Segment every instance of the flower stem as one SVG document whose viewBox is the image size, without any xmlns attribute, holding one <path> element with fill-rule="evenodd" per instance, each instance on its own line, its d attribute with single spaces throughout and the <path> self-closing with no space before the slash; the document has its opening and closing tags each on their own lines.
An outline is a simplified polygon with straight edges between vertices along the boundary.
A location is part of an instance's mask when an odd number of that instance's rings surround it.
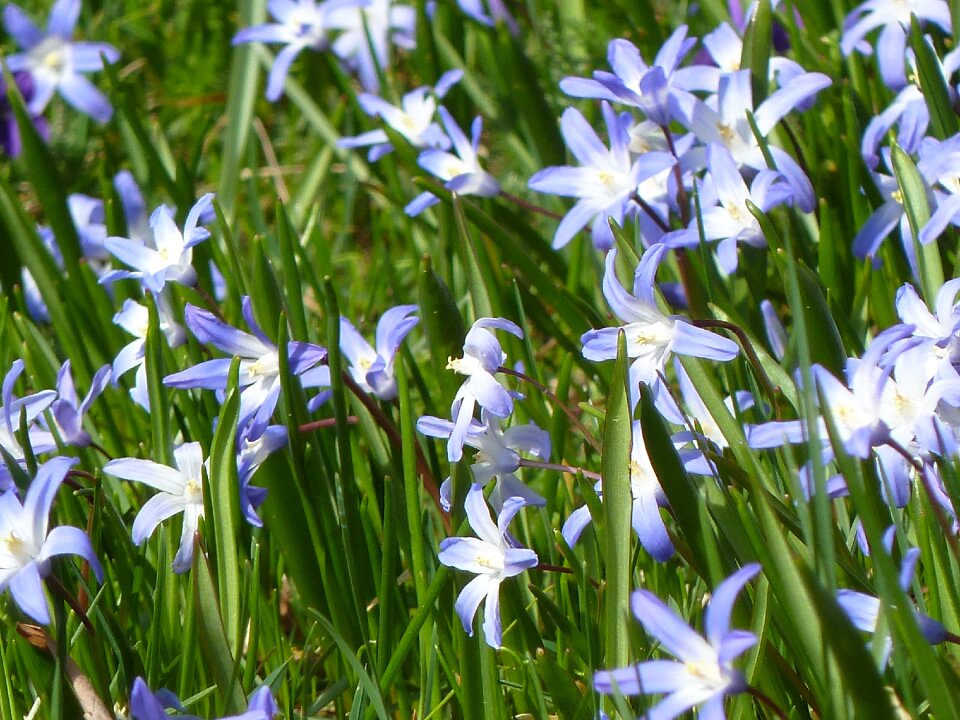
<svg viewBox="0 0 960 720">
<path fill-rule="evenodd" d="M 599 442 L 580 421 L 576 414 L 572 409 L 568 407 L 551 391 L 546 387 L 524 373 L 508 368 L 504 366 L 500 366 L 497 371 L 509 375 L 516 377 L 534 386 L 566 414 L 573 424 L 597 452 L 601 452 L 601 447 Z"/>
<path fill-rule="evenodd" d="M 505 191 L 501 191 L 499 196 L 523 209 L 555 220 L 561 220 L 564 216 L 531 203 L 519 197 Z"/>
<path fill-rule="evenodd" d="M 597 481 L 601 480 L 601 474 L 581 468 L 567 465 L 544 462 L 520 458 L 519 462 L 520 466 L 548 470 L 554 470 L 565 473 L 572 474 L 581 474 L 586 478 Z"/>
<path fill-rule="evenodd" d="M 758 689 L 752 686 L 748 686 L 746 692 L 750 695 L 754 697 L 769 708 L 781 720 L 789 720 L 788 716 L 784 710 L 770 697 Z"/>
</svg>

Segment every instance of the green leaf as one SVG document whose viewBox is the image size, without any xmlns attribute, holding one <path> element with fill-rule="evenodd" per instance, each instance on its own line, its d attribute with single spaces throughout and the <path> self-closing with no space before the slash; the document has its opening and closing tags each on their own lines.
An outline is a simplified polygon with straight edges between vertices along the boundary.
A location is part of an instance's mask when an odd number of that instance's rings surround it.
<svg viewBox="0 0 960 720">
<path fill-rule="evenodd" d="M 741 69 L 751 69 L 751 80 L 753 95 L 753 106 L 758 107 L 762 101 L 766 99 L 768 93 L 769 65 L 772 41 L 772 13 L 770 0 L 759 0 L 754 6 L 754 11 L 744 34 L 744 38 L 741 59 Z"/>
<path fill-rule="evenodd" d="M 956 134 L 960 129 L 960 123 L 953 105 L 950 88 L 943 75 L 941 63 L 919 23 L 916 15 L 911 14 L 909 38 L 910 46 L 914 52 L 921 91 L 925 102 L 929 110 L 932 134 L 939 139 L 944 140 Z"/>
<path fill-rule="evenodd" d="M 944 278 L 939 247 L 935 240 L 925 245 L 919 242 L 919 231 L 926 225 L 930 218 L 926 184 L 912 159 L 897 143 L 893 143 L 891 149 L 892 166 L 911 231 L 913 245 L 916 253 L 919 270 L 922 295 L 930 307 L 935 306 L 936 294 L 943 284 Z"/>
<path fill-rule="evenodd" d="M 604 602 L 603 614 L 605 630 L 604 666 L 613 668 L 625 666 L 629 659 L 628 638 L 631 546 L 631 517 L 632 499 L 630 470 L 632 435 L 632 422 L 630 407 L 628 362 L 625 333 L 621 330 L 618 334 L 618 350 L 608 393 L 606 417 L 603 426 L 601 467 L 604 517 L 604 553 L 607 587 Z"/>
<path fill-rule="evenodd" d="M 238 554 L 238 522 L 240 518 L 239 483 L 237 472 L 237 454 L 235 444 L 240 401 L 239 374 L 240 357 L 233 357 L 228 375 L 228 385 L 211 447 L 208 477 L 212 512 L 212 525 L 216 546 L 217 590 L 228 644 L 234 657 L 240 655 L 243 626 L 240 607 L 242 590 Z"/>
</svg>

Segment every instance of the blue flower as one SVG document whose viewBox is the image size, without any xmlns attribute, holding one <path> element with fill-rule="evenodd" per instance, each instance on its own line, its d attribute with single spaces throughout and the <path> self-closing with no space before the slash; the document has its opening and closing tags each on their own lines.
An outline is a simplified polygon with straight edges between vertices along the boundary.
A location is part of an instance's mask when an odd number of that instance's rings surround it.
<svg viewBox="0 0 960 720">
<path fill-rule="evenodd" d="M 584 358 L 595 361 L 616 359 L 618 335 L 621 329 L 626 333 L 627 356 L 633 359 L 630 367 L 631 399 L 635 403 L 638 398 L 640 384 L 647 384 L 656 389 L 660 382 L 659 377 L 672 353 L 722 361 L 732 360 L 738 353 L 738 346 L 732 341 L 697 327 L 677 316 L 669 316 L 660 311 L 654 296 L 654 280 L 657 268 L 667 249 L 666 245 L 660 243 L 650 248 L 643 256 L 636 270 L 634 282 L 634 295 L 628 294 L 621 285 L 615 273 L 616 250 L 611 250 L 606 257 L 606 266 L 602 284 L 604 296 L 617 317 L 628 324 L 621 327 L 590 330 L 581 336 Z"/>
<path fill-rule="evenodd" d="M 340 348 L 350 364 L 350 372 L 357 384 L 364 390 L 375 395 L 382 400 L 391 400 L 397 396 L 397 386 L 393 373 L 395 356 L 400 344 L 408 333 L 418 324 L 419 319 L 410 315 L 418 310 L 417 305 L 401 305 L 387 310 L 381 318 L 376 331 L 376 350 L 369 344 L 346 318 L 341 316 L 340 323 Z"/>
<path fill-rule="evenodd" d="M 882 79 L 889 88 L 896 91 L 904 87 L 907 81 L 905 72 L 906 30 L 911 25 L 911 16 L 915 15 L 919 21 L 928 21 L 937 25 L 947 34 L 951 34 L 951 22 L 949 6 L 944 0 L 866 0 L 845 17 L 840 46 L 843 56 L 848 56 L 855 50 L 864 54 L 872 54 L 873 48 L 864 40 L 867 34 L 877 28 L 882 28 L 876 43 L 877 59 Z"/>
<path fill-rule="evenodd" d="M 561 90 L 574 97 L 593 98 L 626 104 L 640 109 L 651 120 L 661 127 L 669 126 L 674 110 L 674 98 L 692 99 L 688 92 L 694 90 L 716 91 L 719 73 L 717 68 L 702 65 L 680 69 L 679 64 L 696 43 L 695 39 L 686 37 L 688 27 L 684 25 L 678 28 L 663 45 L 656 55 L 653 65 L 647 65 L 636 46 L 624 39 L 613 39 L 608 46 L 608 61 L 614 72 L 595 71 L 592 78 L 565 77 L 560 84 Z"/>
<path fill-rule="evenodd" d="M 372 117 L 379 117 L 389 126 L 408 140 L 412 146 L 420 149 L 433 148 L 444 150 L 450 148 L 450 140 L 434 119 L 437 108 L 437 100 L 442 99 L 451 87 L 463 77 L 463 70 L 456 69 L 444 73 L 434 87 L 422 86 L 404 95 L 399 106 L 395 106 L 378 96 L 370 93 L 362 93 L 357 98 L 358 103 L 365 113 Z M 394 149 L 384 129 L 377 129 L 352 137 L 344 137 L 337 142 L 337 146 L 343 148 L 355 148 L 369 146 L 368 161 L 373 163 Z"/>
<path fill-rule="evenodd" d="M 261 330 L 254 317 L 250 297 L 244 297 L 242 304 L 242 313 L 253 334 L 247 333 L 228 325 L 209 312 L 188 304 L 185 309 L 185 322 L 200 342 L 212 344 L 223 352 L 240 357 L 239 380 L 241 390 L 238 425 L 242 429 L 249 421 L 254 422 L 250 434 L 251 439 L 257 438 L 268 423 L 276 406 L 281 389 L 278 348 Z M 226 390 L 232 357 L 205 361 L 164 378 L 164 385 L 181 389 L 198 388 Z M 287 348 L 291 372 L 299 376 L 304 387 L 329 386 L 329 369 L 325 366 L 314 368 L 327 356 L 324 347 L 305 342 L 290 341 Z"/>
<path fill-rule="evenodd" d="M 500 648 L 502 643 L 502 629 L 499 611 L 499 591 L 501 582 L 537 565 L 539 561 L 535 552 L 529 549 L 513 547 L 508 540 L 507 529 L 514 516 L 525 503 L 521 498 L 510 498 L 505 501 L 495 526 L 492 521 L 479 484 L 474 483 L 466 496 L 465 507 L 468 522 L 479 538 L 465 537 L 447 538 L 440 543 L 439 561 L 443 564 L 478 575 L 463 588 L 454 606 L 466 632 L 473 636 L 473 619 L 480 604 L 485 601 L 483 628 L 485 640 L 492 648 Z"/>
<path fill-rule="evenodd" d="M 150 460 L 131 458 L 113 459 L 104 466 L 103 472 L 118 478 L 142 483 L 160 491 L 144 504 L 137 516 L 132 527 L 132 538 L 137 545 L 142 545 L 162 521 L 182 512 L 183 518 L 181 537 L 179 547 L 173 562 L 173 571 L 179 573 L 186 572 L 192 566 L 194 541 L 200 518 L 204 516 L 203 491 L 203 478 L 205 462 L 200 444 L 196 442 L 182 444 L 174 449 L 174 460 L 176 467 L 170 467 Z"/>
<path fill-rule="evenodd" d="M 70 359 L 62 364 L 57 377 L 57 399 L 53 402 L 51 407 L 57 431 L 66 444 L 81 447 L 89 446 L 92 441 L 90 435 L 82 427 L 83 416 L 93 402 L 103 391 L 111 380 L 111 366 L 105 366 L 99 369 L 91 380 L 90 389 L 82 401 L 79 400 L 73 380 Z"/>
<path fill-rule="evenodd" d="M 80 0 L 57 0 L 50 12 L 46 33 L 42 32 L 17 5 L 10 3 L 4 8 L 3 21 L 8 32 L 24 51 L 6 57 L 6 65 L 11 72 L 27 71 L 33 79 L 33 93 L 27 107 L 34 116 L 42 113 L 54 93 L 58 92 L 73 107 L 101 122 L 107 122 L 112 115 L 112 108 L 106 97 L 81 74 L 102 70 L 104 57 L 109 64 L 119 60 L 119 52 L 109 44 L 92 42 L 70 42 L 80 10 Z"/>
<path fill-rule="evenodd" d="M 679 113 L 677 119 L 695 134 L 705 146 L 715 142 L 726 146 L 738 167 L 746 166 L 758 171 L 767 169 L 767 162 L 747 119 L 747 112 L 752 113 L 761 137 L 766 137 L 782 117 L 831 84 L 830 78 L 820 73 L 802 73 L 791 79 L 790 83 L 772 93 L 754 110 L 750 70 L 743 70 L 720 77 L 716 101 L 709 103 L 696 99 Z M 769 151 L 777 167 L 792 188 L 796 205 L 805 212 L 811 212 L 817 204 L 813 188 L 801 167 L 788 153 L 773 145 L 769 145 Z M 706 146 L 691 149 L 680 161 L 685 170 L 705 166 Z"/>
<path fill-rule="evenodd" d="M 438 111 L 443 124 L 455 150 L 457 155 L 438 149 L 430 149 L 420 154 L 417 164 L 444 182 L 444 186 L 453 193 L 489 197 L 497 196 L 501 190 L 498 181 L 480 166 L 478 152 L 480 137 L 482 130 L 482 117 L 476 117 L 471 128 L 471 140 L 468 141 L 461 128 L 445 108 L 441 106 Z M 439 202 L 438 198 L 430 192 L 424 192 L 419 195 L 404 208 L 405 213 L 412 217 L 418 215 L 425 209 Z"/>
<path fill-rule="evenodd" d="M 192 266 L 192 247 L 210 237 L 209 231 L 199 225 L 212 204 L 213 194 L 209 193 L 200 198 L 189 211 L 182 231 L 177 227 L 172 210 L 166 205 L 159 206 L 151 215 L 149 222 L 152 233 L 152 245 L 133 239 L 118 237 L 109 237 L 104 240 L 104 247 L 117 258 L 134 268 L 134 271 L 113 271 L 100 278 L 101 284 L 124 278 L 136 278 L 140 280 L 144 288 L 153 293 L 161 293 L 166 282 L 174 282 L 187 286 L 196 285 L 196 272 Z"/>
<path fill-rule="evenodd" d="M 277 21 L 242 29 L 233 37 L 232 44 L 238 44 L 251 42 L 282 43 L 286 45 L 277 55 L 269 75 L 266 92 L 267 100 L 276 101 L 282 93 L 285 80 L 294 59 L 304 49 L 322 50 L 328 46 L 328 34 L 327 15 L 332 7 L 345 4 L 354 5 L 357 0 L 330 0 L 318 3 L 314 0 L 268 0 L 267 7 L 270 13 Z"/>
<path fill-rule="evenodd" d="M 264 524 L 256 511 L 266 498 L 267 489 L 249 484 L 260 466 L 271 454 L 286 446 L 288 439 L 286 427 L 281 425 L 267 426 L 258 437 L 251 437 L 252 426 L 249 424 L 240 429 L 236 436 L 237 462 L 238 477 L 240 485 L 240 506 L 245 518 L 253 526 L 260 527 Z"/>
<path fill-rule="evenodd" d="M 78 461 L 74 458 L 55 457 L 40 466 L 22 505 L 15 492 L 9 491 L 0 494 L 0 592 L 9 588 L 17 605 L 30 617 L 43 624 L 51 623 L 41 581 L 50 571 L 50 559 L 56 556 L 68 554 L 78 555 L 88 561 L 98 580 L 102 581 L 103 573 L 88 536 L 83 530 L 70 526 L 59 526 L 48 532 L 48 515 L 57 491 L 70 468 Z"/>
<path fill-rule="evenodd" d="M 513 412 L 513 395 L 497 381 L 494 375 L 507 357 L 491 329 L 504 330 L 522 339 L 523 332 L 514 322 L 501 318 L 479 318 L 466 335 L 463 348 L 464 354 L 462 358 L 449 358 L 447 368 L 468 377 L 459 389 L 451 405 L 453 424 L 447 447 L 447 454 L 449 462 L 458 462 L 462 456 L 462 448 L 471 423 L 476 405 L 497 418 L 507 418 Z"/>
<path fill-rule="evenodd" d="M 172 716 L 184 720 L 201 720 L 195 716 L 179 714 L 174 716 L 167 715 L 166 708 L 183 711 L 184 709 L 176 695 L 164 688 L 155 693 L 151 691 L 143 678 L 138 676 L 134 681 L 130 697 L 130 712 L 133 720 L 166 720 Z M 220 720 L 272 720 L 280 711 L 268 686 L 263 685 L 250 696 L 247 711 L 239 716 L 232 716 Z"/>
<path fill-rule="evenodd" d="M 649 591 L 639 589 L 631 596 L 631 606 L 634 614 L 649 634 L 658 640 L 663 648 L 679 661 L 651 660 L 619 669 L 598 671 L 594 676 L 594 688 L 599 692 L 607 694 L 619 693 L 624 695 L 665 694 L 665 698 L 649 712 L 647 717 L 668 720 L 678 716 L 696 705 L 701 705 L 699 717 L 720 720 L 725 717 L 722 704 L 725 696 L 744 692 L 748 686 L 742 674 L 731 666 L 731 661 L 757 643 L 757 638 L 752 632 L 729 629 L 731 611 L 737 596 L 744 585 L 760 572 L 759 564 L 748 564 L 717 586 L 705 613 L 704 624 L 706 639 L 691 629 L 675 612 Z"/>
<path fill-rule="evenodd" d="M 17 432 L 20 428 L 21 414 L 27 425 L 27 433 L 30 446 L 35 455 L 56 450 L 57 446 L 53 434 L 33 424 L 37 417 L 51 405 L 56 397 L 56 392 L 51 390 L 41 391 L 22 398 L 16 398 L 13 393 L 14 385 L 24 369 L 23 360 L 16 360 L 4 377 L 2 384 L 2 407 L 0 407 L 0 446 L 16 461 L 21 465 L 25 465 L 25 452 L 18 439 Z M 12 477 L 6 462 L 0 462 L 0 491 L 6 491 L 12 484 Z"/>
<path fill-rule="evenodd" d="M 516 425 L 503 430 L 500 425 L 500 419 L 485 410 L 481 412 L 482 423 L 471 418 L 463 444 L 475 448 L 474 462 L 471 466 L 475 482 L 484 486 L 493 478 L 497 478 L 497 486 L 488 498 L 492 507 L 499 512 L 505 499 L 511 497 L 520 497 L 527 505 L 546 506 L 546 500 L 521 482 L 515 474 L 520 468 L 521 450 L 537 458 L 544 459 L 549 458 L 551 445 L 549 434 L 531 422 L 526 425 Z M 453 422 L 432 416 L 423 416 L 417 420 L 417 431 L 430 437 L 449 438 L 456 427 Z M 439 493 L 441 505 L 446 512 L 451 509 L 452 480 L 448 476 L 440 486 Z"/>
<path fill-rule="evenodd" d="M 633 121 L 629 114 L 617 115 L 605 101 L 602 108 L 611 146 L 608 150 L 579 111 L 569 107 L 561 117 L 561 131 L 569 149 L 582 166 L 549 167 L 535 174 L 527 183 L 530 188 L 540 192 L 581 198 L 557 226 L 553 242 L 555 249 L 565 246 L 583 226 L 592 221 L 593 244 L 601 250 L 613 247 L 614 239 L 608 222 L 611 217 L 622 226 L 625 214 L 636 207 L 632 199 L 636 194 L 640 183 L 657 175 L 676 164 L 670 153 L 654 151 L 644 153 L 634 160 L 631 156 L 629 130 Z"/>
<path fill-rule="evenodd" d="M 377 91 L 380 85 L 378 70 L 385 71 L 390 67 L 389 47 L 391 43 L 407 49 L 413 49 L 416 44 L 415 30 L 416 12 L 413 7 L 398 4 L 390 0 L 359 0 L 354 2 L 340 3 L 330 11 L 328 20 L 330 27 L 342 31 L 332 45 L 332 50 L 348 68 L 358 74 L 361 86 L 368 91 Z"/>
</svg>

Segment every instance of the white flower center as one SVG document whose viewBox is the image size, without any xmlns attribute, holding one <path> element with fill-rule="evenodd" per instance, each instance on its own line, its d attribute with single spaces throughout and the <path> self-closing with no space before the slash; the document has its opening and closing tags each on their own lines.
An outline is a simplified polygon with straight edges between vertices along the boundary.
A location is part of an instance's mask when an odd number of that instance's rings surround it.
<svg viewBox="0 0 960 720">
<path fill-rule="evenodd" d="M 30 52 L 34 67 L 38 69 L 46 69 L 58 74 L 63 71 L 67 61 L 67 56 L 65 52 L 66 45 L 62 39 L 56 36 L 50 36 L 45 38 L 33 48 Z"/>
<path fill-rule="evenodd" d="M 469 376 L 484 370 L 478 358 L 467 355 L 462 358 L 454 358 L 448 357 L 448 362 L 445 369 L 456 371 L 457 373 Z"/>
<path fill-rule="evenodd" d="M 188 503 L 201 505 L 203 504 L 202 487 L 201 479 L 191 478 L 186 483 L 183 490 L 183 497 Z"/>
<path fill-rule="evenodd" d="M 253 377 L 276 376 L 279 372 L 279 359 L 277 351 L 272 351 L 263 355 L 254 362 L 248 368 L 248 373 Z"/>
<path fill-rule="evenodd" d="M 33 560 L 36 551 L 37 550 L 17 535 L 16 531 L 11 531 L 5 536 L 0 538 L 0 542 L 8 554 L 18 566 L 23 567 Z"/>
</svg>

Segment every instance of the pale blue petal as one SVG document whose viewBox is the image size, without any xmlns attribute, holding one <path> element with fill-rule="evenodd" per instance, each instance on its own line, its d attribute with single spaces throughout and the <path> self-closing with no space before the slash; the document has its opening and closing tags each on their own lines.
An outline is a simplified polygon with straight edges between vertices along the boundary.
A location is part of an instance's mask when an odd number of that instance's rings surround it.
<svg viewBox="0 0 960 720">
<path fill-rule="evenodd" d="M 108 122 L 112 116 L 113 110 L 109 100 L 91 82 L 81 75 L 75 74 L 69 74 L 62 77 L 58 86 L 59 92 L 68 103 L 78 110 L 88 115 L 99 122 Z"/>
<path fill-rule="evenodd" d="M 666 650 L 679 659 L 685 661 L 695 661 L 711 655 L 712 651 L 706 642 L 657 597 L 649 591 L 639 590 L 631 594 L 631 607 L 635 616 L 644 626 L 647 632 L 661 642 Z"/>
<path fill-rule="evenodd" d="M 46 538 L 36 559 L 37 563 L 42 563 L 51 558 L 58 555 L 77 555 L 87 560 L 98 580 L 102 582 L 103 572 L 101 565 L 93 549 L 89 536 L 80 528 L 69 526 L 58 526 L 52 530 Z"/>
<path fill-rule="evenodd" d="M 22 611 L 41 624 L 46 625 L 51 622 L 46 599 L 43 589 L 37 563 L 30 562 L 11 577 L 9 584 L 9 588 L 15 601 Z"/>
</svg>

